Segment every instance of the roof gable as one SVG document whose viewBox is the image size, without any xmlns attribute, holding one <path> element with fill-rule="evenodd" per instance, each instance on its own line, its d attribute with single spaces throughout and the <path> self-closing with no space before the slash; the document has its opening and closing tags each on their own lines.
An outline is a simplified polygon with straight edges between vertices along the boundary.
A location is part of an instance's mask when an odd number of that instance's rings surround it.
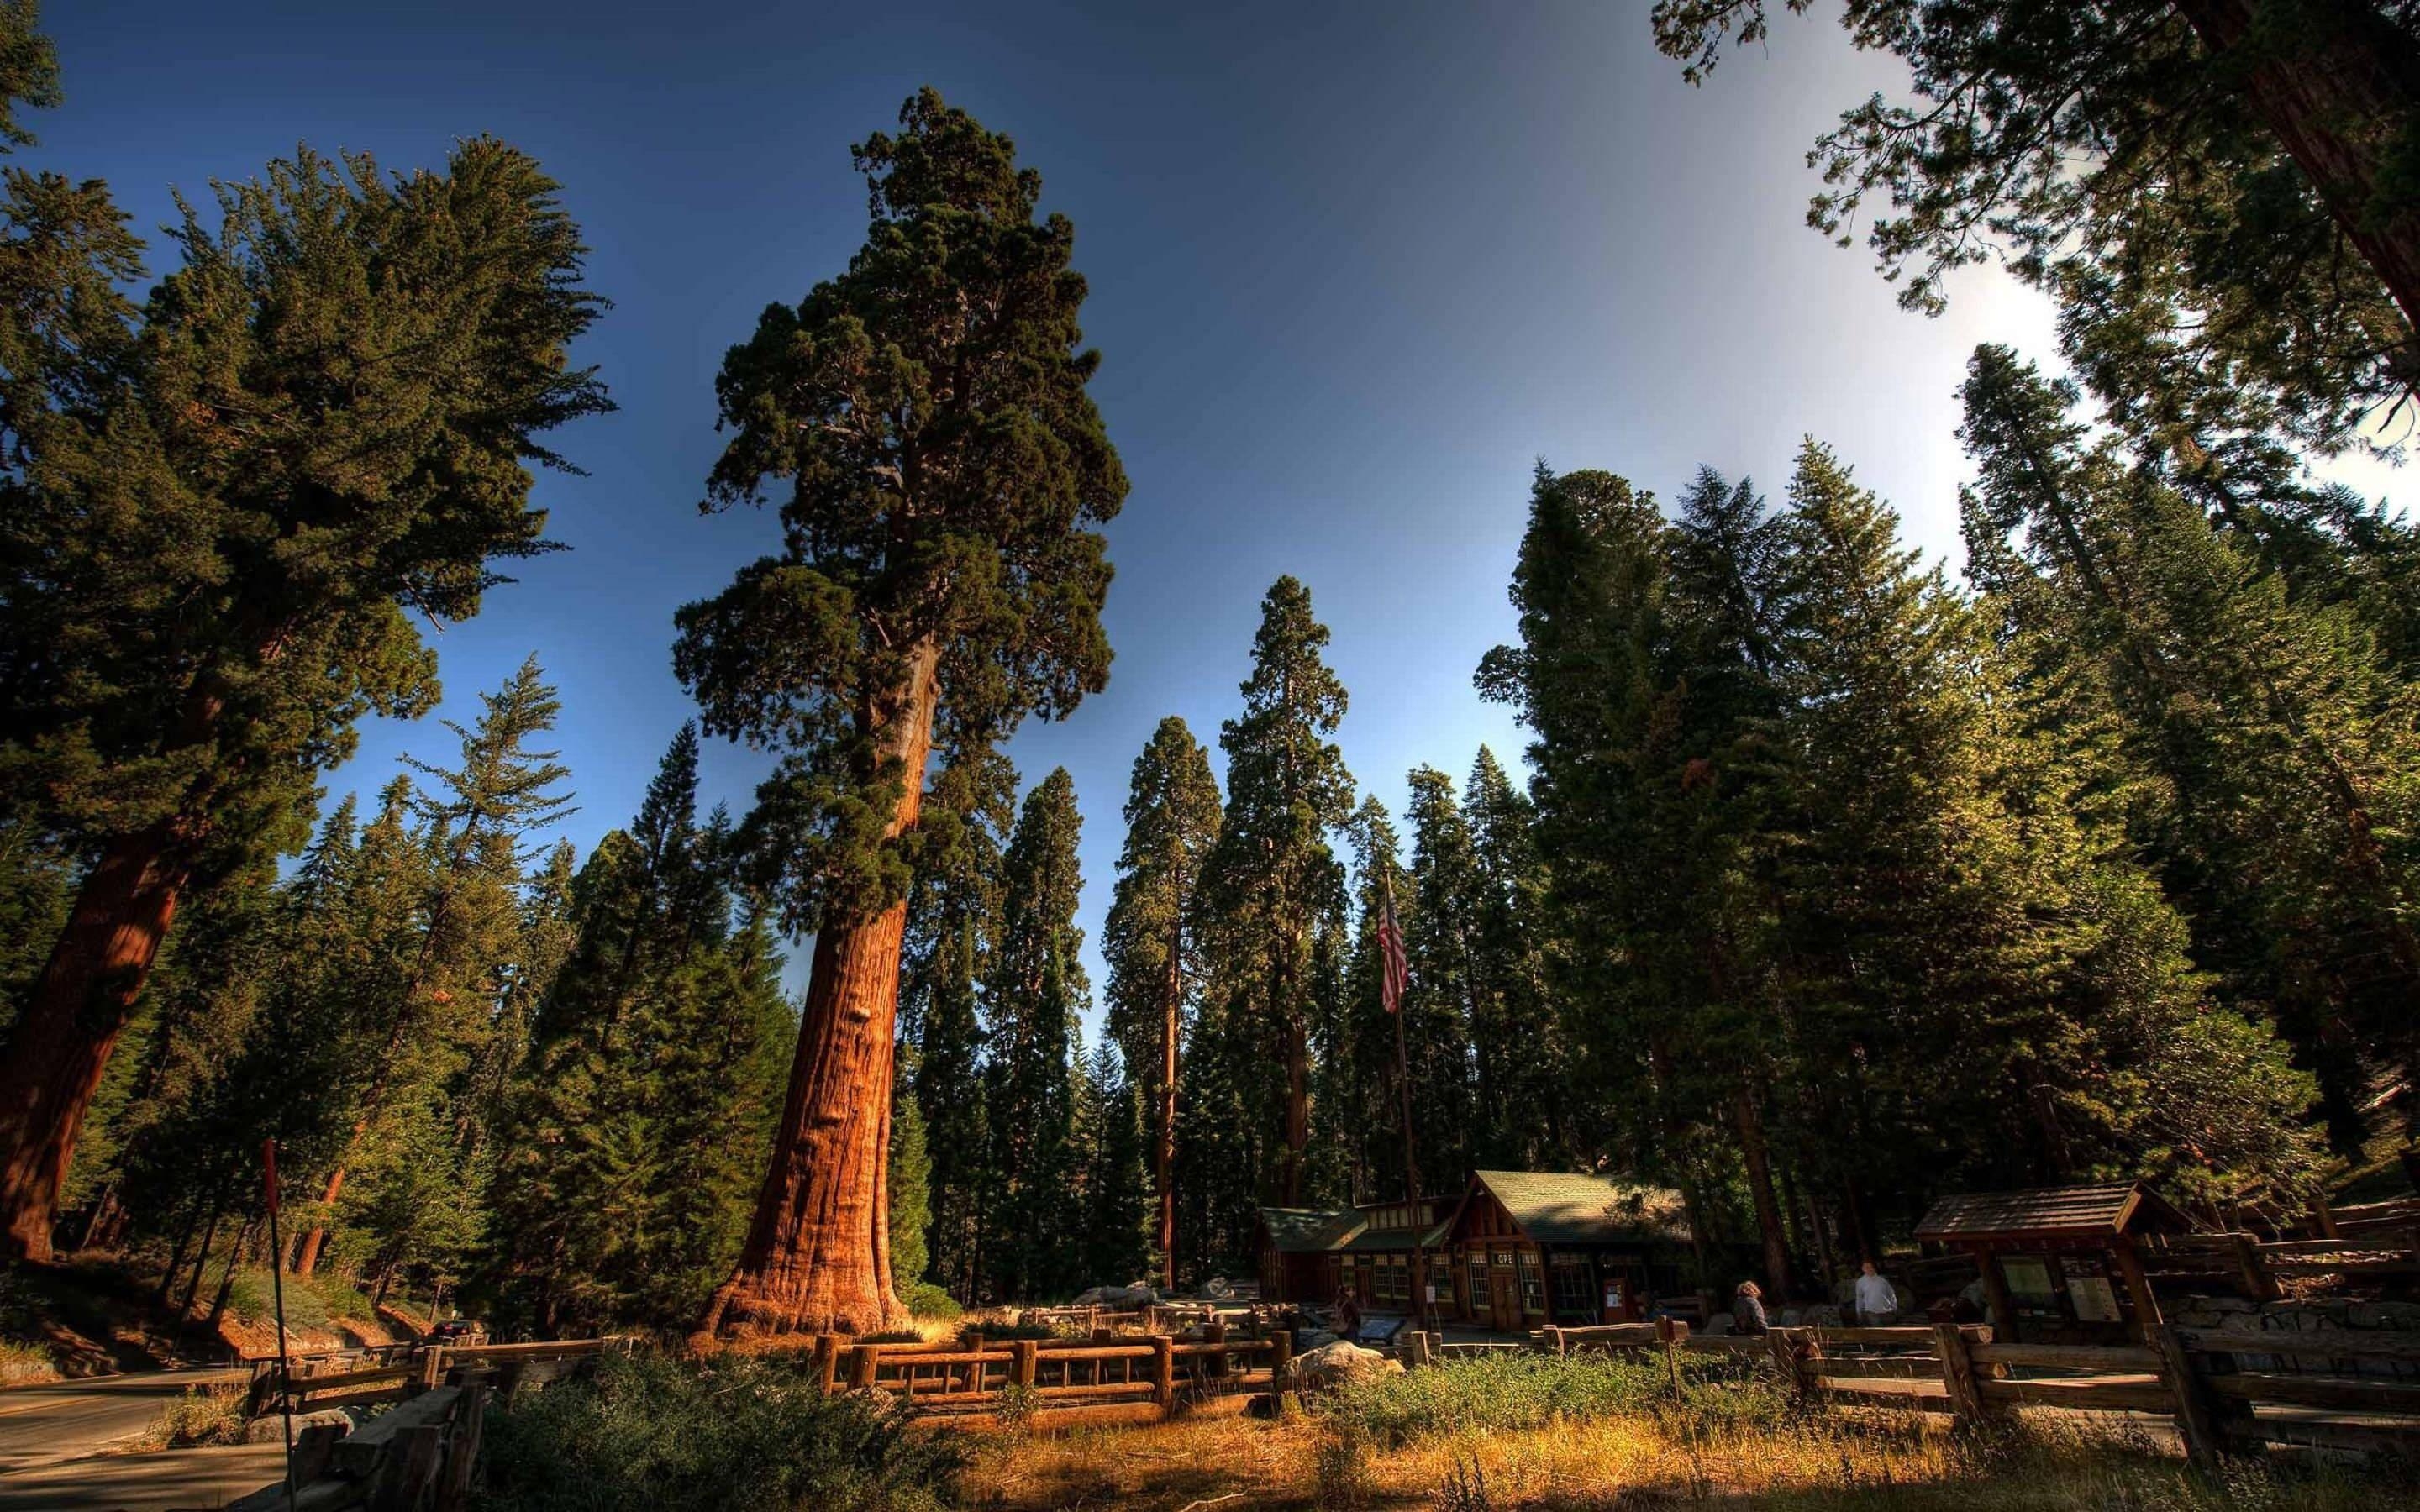
<svg viewBox="0 0 2420 1512">
<path fill-rule="evenodd" d="M 1366 1227 L 1366 1216 L 1353 1210 L 1335 1211 L 1294 1208 L 1262 1208 L 1259 1220 L 1268 1234 L 1272 1247 L 1280 1253 L 1319 1253 L 1339 1248 Z"/>
<path fill-rule="evenodd" d="M 2113 1238 L 2123 1232 L 2179 1232 L 2191 1230 L 2192 1221 L 2147 1186 L 2135 1181 L 1948 1196 L 1938 1199 L 1915 1228 L 1918 1240 L 1974 1239 L 2055 1235 L 2082 1238 Z"/>
<path fill-rule="evenodd" d="M 1684 1205 L 1679 1192 L 1602 1176 L 1568 1173 L 1481 1170 L 1474 1173 L 1465 1205 L 1482 1192 L 1499 1205 L 1525 1237 L 1541 1243 L 1689 1242 L 1690 1235 Z"/>
</svg>

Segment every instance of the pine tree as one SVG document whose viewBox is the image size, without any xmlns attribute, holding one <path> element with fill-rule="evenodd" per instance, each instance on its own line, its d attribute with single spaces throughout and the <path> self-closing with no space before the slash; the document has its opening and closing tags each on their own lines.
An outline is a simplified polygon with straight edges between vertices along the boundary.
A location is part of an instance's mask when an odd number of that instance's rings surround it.
<svg viewBox="0 0 2420 1512">
<path fill-rule="evenodd" d="M 984 991 L 989 1046 L 985 1096 L 992 1117 L 989 1274 L 998 1296 L 1032 1300 L 1074 1291 L 1080 1259 L 1080 1206 L 1069 1201 L 1075 1177 L 1075 1046 L 1078 1019 L 1089 1007 L 1090 989 L 1080 960 L 1082 934 L 1073 922 L 1082 888 L 1077 848 L 1080 825 L 1072 779 L 1058 767 L 1028 794 L 1004 859 L 1001 928 Z"/>
<path fill-rule="evenodd" d="M 1464 795 L 1464 823 L 1470 833 L 1478 879 L 1472 923 L 1476 994 L 1471 1028 L 1475 1094 L 1482 1110 L 1475 1159 L 1487 1165 L 1525 1169 L 1553 1169 L 1568 1159 L 1568 1088 L 1571 1054 L 1547 989 L 1545 880 L 1532 836 L 1535 816 L 1526 796 L 1516 790 L 1490 748 L 1481 747 Z"/>
<path fill-rule="evenodd" d="M 11 172 L 0 225 L 23 293 L 0 312 L 8 455 L 0 539 L 0 789 L 42 796 L 35 826 L 94 856 L 39 976 L 24 992 L 0 1069 L 0 1212 L 9 1255 L 46 1257 L 55 1205 L 86 1107 L 182 898 L 303 841 L 318 775 L 346 759 L 361 715 L 412 716 L 436 702 L 434 664 L 406 611 L 441 624 L 475 614 L 496 562 L 545 550 L 527 463 L 557 461 L 535 439 L 553 425 L 609 407 L 592 373 L 566 360 L 601 303 L 582 287 L 580 234 L 533 160 L 489 137 L 460 143 L 442 170 L 387 180 L 365 157 L 336 163 L 304 151 L 218 193 L 215 224 L 191 208 L 170 234 L 182 259 L 138 311 L 113 286 L 139 276 L 139 248 L 100 185 Z M 16 45 L 0 48 L 0 88 L 35 87 L 42 59 Z"/>
<path fill-rule="evenodd" d="M 1156 1134 L 1152 1170 L 1159 1205 L 1154 1245 L 1164 1286 L 1177 1285 L 1175 1166 L 1180 1047 L 1210 972 L 1200 939 L 1203 925 L 1196 899 L 1221 825 L 1221 798 L 1205 752 L 1181 717 L 1164 717 L 1136 762 L 1124 814 L 1127 829 L 1103 941 L 1109 964 L 1106 1023 L 1139 1093 L 1152 1109 Z"/>
<path fill-rule="evenodd" d="M 892 1210 L 892 1264 L 894 1291 L 907 1300 L 924 1283 L 929 1261 L 926 1234 L 931 1223 L 930 1188 L 932 1164 L 928 1151 L 924 1121 L 912 1089 L 912 1050 L 903 1051 L 901 1065 L 910 1070 L 894 1091 L 895 1114 L 887 1173 L 891 1187 Z"/>
<path fill-rule="evenodd" d="M 1964 507 L 1973 578 L 1989 592 L 2024 666 L 2021 685 L 2047 738 L 2064 738 L 2115 810 L 2155 860 L 2165 889 L 2194 924 L 2195 958 L 2219 973 L 2237 1007 L 2269 1011 L 2323 1088 L 2331 1130 L 2342 1149 L 2356 1146 L 2365 1134 L 2363 1054 L 2407 1066 L 2415 1053 L 2401 1007 L 2420 986 L 2420 950 L 2410 923 L 2416 880 L 2407 845 L 2415 733 L 2402 685 L 2390 674 L 2356 606 L 2296 593 L 2149 466 L 2129 464 L 2109 443 L 2092 448 L 2068 411 L 2074 391 L 2045 380 L 2004 348 L 1984 347 L 1970 366 L 1963 437 L 1981 471 Z"/>
<path fill-rule="evenodd" d="M 1337 747 L 1328 740 L 1345 712 L 1346 691 L 1319 656 L 1329 632 L 1313 618 L 1309 591 L 1294 578 L 1284 576 L 1264 596 L 1250 675 L 1243 685 L 1244 713 L 1222 726 L 1220 743 L 1228 757 L 1229 805 L 1205 881 L 1205 897 L 1234 1009 L 1247 1004 L 1282 1052 L 1283 1079 L 1275 1105 L 1251 1116 L 1276 1115 L 1282 1133 L 1281 1155 L 1260 1184 L 1268 1196 L 1291 1206 L 1305 1199 L 1311 1149 L 1314 950 L 1319 918 L 1341 909 L 1342 876 L 1326 838 L 1353 812 L 1353 781 Z M 1237 1069 L 1239 1088 L 1253 1104 L 1262 1095 Z"/>
<path fill-rule="evenodd" d="M 568 775 L 551 751 L 531 749 L 529 743 L 551 730 L 561 706 L 533 655 L 495 694 L 483 695 L 483 714 L 473 726 L 446 722 L 459 744 L 458 765 L 449 768 L 405 757 L 406 765 L 433 780 L 440 791 L 412 799 L 421 828 L 414 840 L 427 857 L 427 882 L 419 905 L 419 935 L 408 964 L 394 978 L 367 983 L 364 998 L 355 1004 L 344 1085 L 350 1092 L 353 1127 L 325 1176 L 318 1200 L 326 1208 L 337 1203 L 363 1143 L 387 1136 L 386 1116 L 419 1117 L 429 1100 L 417 1090 L 451 1082 L 477 1060 L 497 1031 L 497 1007 L 509 990 L 510 964 L 520 949 L 526 839 L 569 812 L 570 796 L 554 789 Z M 324 1222 L 305 1231 L 294 1260 L 297 1274 L 311 1275 L 327 1234 Z"/>
<path fill-rule="evenodd" d="M 1105 683 L 1109 653 L 1097 618 L 1109 578 L 1096 524 L 1115 516 L 1127 485 L 1084 386 L 1098 365 L 1075 323 L 1086 285 L 1070 266 L 1073 228 L 1063 215 L 1035 219 L 1040 175 L 1015 165 L 1013 145 L 926 88 L 903 106 L 899 135 L 874 134 L 853 153 L 869 184 L 869 237 L 845 273 L 762 316 L 755 337 L 728 354 L 718 387 L 722 420 L 735 433 L 709 479 L 709 506 L 760 501 L 768 484 L 786 480 L 784 553 L 752 563 L 722 594 L 682 610 L 675 668 L 702 702 L 707 728 L 783 752 L 740 834 L 771 878 L 785 927 L 816 936 L 802 1037 L 788 1108 L 743 1259 L 708 1311 L 705 1326 L 877 1329 L 901 1314 L 892 1288 L 885 1180 L 900 952 L 924 804 L 923 777 L 936 735 L 960 757 L 1008 734 L 1026 714 L 1059 717 Z"/>
</svg>

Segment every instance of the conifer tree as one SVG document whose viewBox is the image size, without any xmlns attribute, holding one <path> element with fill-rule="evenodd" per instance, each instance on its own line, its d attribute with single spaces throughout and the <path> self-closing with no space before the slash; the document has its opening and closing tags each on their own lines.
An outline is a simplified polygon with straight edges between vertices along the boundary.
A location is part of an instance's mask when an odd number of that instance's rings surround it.
<svg viewBox="0 0 2420 1512">
<path fill-rule="evenodd" d="M 1851 0 L 1840 19 L 1859 46 L 1896 53 L 1909 65 L 1916 100 L 1900 103 L 1878 93 L 1849 110 L 1808 156 L 1826 182 L 1810 206 L 1808 223 L 1847 245 L 1867 194 L 1886 193 L 1895 213 L 1869 217 L 1867 239 L 1908 307 L 1938 311 L 1947 272 L 1993 256 L 2059 299 L 2067 354 L 2113 405 L 2145 390 L 2144 373 L 2107 366 L 2099 348 L 2110 339 L 2157 356 L 2164 373 L 2214 377 L 2213 386 L 2250 391 L 2296 434 L 2327 449 L 2361 443 L 2365 416 L 2411 393 L 2415 325 L 2420 323 L 2420 197 L 2407 165 L 2420 124 L 2420 35 L 2408 7 L 2384 0 Z M 1700 82 L 1727 42 L 1764 39 L 1765 0 L 1658 0 L 1656 42 Z"/>
<path fill-rule="evenodd" d="M 22 997 L 0 1072 L 0 1231 L 9 1256 L 42 1258 L 82 1119 L 182 897 L 302 841 L 318 774 L 346 759 L 361 715 L 412 716 L 435 702 L 434 662 L 407 614 L 442 624 L 476 613 L 496 563 L 545 549 L 527 464 L 558 462 L 536 440 L 547 428 L 608 407 L 594 375 L 566 358 L 601 305 L 582 285 L 580 234 L 532 159 L 484 136 L 458 145 L 443 170 L 388 179 L 365 157 L 338 163 L 304 151 L 218 193 L 213 219 L 191 208 L 170 234 L 181 261 L 138 309 L 115 290 L 140 274 L 139 249 L 100 185 L 11 172 L 0 228 L 18 295 L 0 303 L 0 787 L 39 799 L 27 820 L 93 859 L 39 974 Z M 16 44 L 0 47 L 0 88 L 41 88 L 45 59 Z"/>
<path fill-rule="evenodd" d="M 1490 748 L 1481 747 L 1464 795 L 1464 822 L 1471 836 L 1478 887 L 1473 910 L 1476 996 L 1471 1032 L 1475 1093 L 1481 1110 L 1474 1158 L 1484 1165 L 1527 1169 L 1555 1168 L 1567 1159 L 1569 1051 L 1546 987 L 1544 881 L 1532 835 L 1534 813 Z"/>
<path fill-rule="evenodd" d="M 2160 869 L 2164 887 L 2194 924 L 2195 958 L 2221 975 L 2235 1004 L 2269 1011 L 2323 1088 L 2332 1134 L 2346 1149 L 2364 1137 L 2364 1054 L 2409 1066 L 2414 1052 L 2402 1006 L 2420 989 L 2420 950 L 2410 923 L 2416 876 L 2408 845 L 2414 732 L 2402 685 L 2390 674 L 2357 606 L 2296 594 L 2149 467 L 2128 464 L 2109 443 L 2090 447 L 2068 410 L 2077 397 L 1999 347 L 1982 347 L 1971 365 L 1962 436 L 1981 472 L 1964 505 L 1972 578 L 1988 590 L 2025 663 L 2023 686 L 2045 733 L 2065 735 Z"/>
<path fill-rule="evenodd" d="M 929 1262 L 926 1236 L 931 1223 L 930 1180 L 932 1168 L 923 1119 L 912 1089 L 912 1077 L 903 1075 L 901 1087 L 894 1091 L 893 1134 L 887 1172 L 892 1191 L 893 1220 L 892 1256 L 893 1290 L 905 1301 L 923 1286 Z M 912 1068 L 912 1051 L 903 1051 L 902 1068 Z"/>
<path fill-rule="evenodd" d="M 1076 1161 L 1074 1051 L 1078 1019 L 1090 1005 L 1090 989 L 1080 959 L 1082 933 L 1073 922 L 1082 886 L 1077 850 L 1080 825 L 1072 779 L 1058 767 L 1028 794 L 1003 862 L 1001 923 L 984 993 L 989 1050 L 985 1088 L 992 1131 L 989 1273 L 1002 1298 L 1033 1299 L 1073 1291 L 1080 1240 L 1081 1203 L 1071 1202 Z"/>
<path fill-rule="evenodd" d="M 1159 1205 L 1154 1243 L 1163 1285 L 1176 1285 L 1176 1199 L 1173 1182 L 1181 1044 L 1210 971 L 1199 938 L 1204 923 L 1195 901 L 1221 824 L 1221 799 L 1206 753 L 1180 717 L 1164 717 L 1135 764 L 1124 815 L 1127 829 L 1103 942 L 1109 965 L 1106 1024 L 1137 1091 L 1152 1110 L 1156 1136 L 1152 1170 Z"/>
<path fill-rule="evenodd" d="M 706 1326 L 876 1329 L 901 1315 L 891 1283 L 886 1182 L 895 1011 L 908 885 L 916 871 L 929 753 L 977 753 L 1032 714 L 1059 717 L 1106 682 L 1109 650 L 1097 618 L 1109 576 L 1095 525 L 1115 516 L 1127 485 L 1084 386 L 1099 364 L 1076 326 L 1085 281 L 1069 267 L 1074 228 L 1062 215 L 1036 219 L 1040 175 L 1015 165 L 1013 145 L 926 88 L 903 106 L 899 134 L 873 134 L 853 154 L 869 185 L 869 236 L 846 272 L 763 315 L 754 337 L 727 355 L 717 393 L 731 440 L 709 479 L 709 508 L 758 501 L 783 483 L 784 550 L 749 565 L 723 594 L 682 610 L 675 668 L 700 699 L 707 728 L 782 753 L 740 832 L 789 928 L 816 937 L 792 1092 L 742 1259 L 706 1313 Z"/>
<path fill-rule="evenodd" d="M 405 1119 L 436 1116 L 417 1089 L 446 1083 L 465 1070 L 496 1031 L 496 1008 L 509 988 L 510 963 L 518 952 L 527 839 L 569 812 L 570 795 L 556 789 L 568 775 L 553 752 L 530 747 L 552 728 L 561 706 L 533 655 L 496 693 L 484 695 L 481 717 L 472 727 L 446 721 L 459 744 L 458 765 L 444 767 L 406 757 L 406 764 L 434 781 L 437 791 L 412 798 L 420 829 L 411 841 L 425 856 L 426 886 L 416 903 L 417 940 L 398 973 L 368 983 L 351 1008 L 347 1058 L 339 1083 L 352 1109 L 351 1129 L 321 1181 L 318 1201 L 325 1211 L 338 1202 L 362 1143 L 382 1136 L 381 1120 L 393 1110 Z M 324 1219 L 305 1231 L 294 1260 L 297 1274 L 312 1274 L 327 1231 Z"/>
<path fill-rule="evenodd" d="M 1282 1084 L 1264 1117 L 1274 1115 L 1283 1136 L 1274 1172 L 1261 1181 L 1267 1196 L 1289 1206 L 1305 1199 L 1311 1134 L 1311 1022 L 1314 1011 L 1314 949 L 1320 918 L 1342 909 L 1342 877 L 1326 838 L 1351 816 L 1355 786 L 1338 748 L 1328 740 L 1345 712 L 1346 691 L 1320 657 L 1330 633 L 1313 617 L 1309 591 L 1293 577 L 1282 577 L 1264 597 L 1241 717 L 1224 723 L 1219 741 L 1228 757 L 1229 805 L 1205 880 L 1205 894 L 1230 989 L 1230 1009 L 1255 1014 L 1281 1053 Z M 1249 1103 L 1259 1103 L 1257 1089 L 1244 1089 Z"/>
</svg>

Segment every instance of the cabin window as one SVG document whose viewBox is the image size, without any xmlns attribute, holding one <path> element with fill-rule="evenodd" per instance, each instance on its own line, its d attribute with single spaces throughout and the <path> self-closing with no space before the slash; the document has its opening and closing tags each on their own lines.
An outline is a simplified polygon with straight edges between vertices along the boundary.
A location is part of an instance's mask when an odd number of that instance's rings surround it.
<svg viewBox="0 0 2420 1512">
<path fill-rule="evenodd" d="M 1534 1251 L 1521 1250 L 1517 1255 L 1523 1308 L 1526 1313 L 1544 1314 L 1544 1289 L 1538 1257 Z"/>
<path fill-rule="evenodd" d="M 1471 1251 L 1467 1259 L 1467 1302 L 1473 1309 L 1482 1304 L 1489 1294 L 1487 1263 L 1483 1251 Z"/>
<path fill-rule="evenodd" d="M 1550 1273 L 1552 1277 L 1555 1307 L 1558 1314 L 1588 1316 L 1597 1310 L 1588 1256 L 1578 1254 L 1558 1253 L 1551 1257 Z"/>
</svg>

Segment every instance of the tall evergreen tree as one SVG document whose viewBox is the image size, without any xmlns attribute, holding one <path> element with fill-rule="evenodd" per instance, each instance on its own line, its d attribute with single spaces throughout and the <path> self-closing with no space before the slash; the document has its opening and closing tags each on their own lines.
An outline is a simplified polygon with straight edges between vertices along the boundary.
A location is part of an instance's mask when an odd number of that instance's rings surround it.
<svg viewBox="0 0 2420 1512">
<path fill-rule="evenodd" d="M 709 479 L 709 508 L 761 501 L 769 484 L 786 482 L 783 552 L 751 564 L 723 594 L 683 609 L 675 667 L 700 700 L 708 728 L 783 753 L 740 831 L 789 928 L 814 933 L 814 954 L 791 1096 L 743 1257 L 705 1323 L 870 1330 L 894 1319 L 885 1174 L 900 953 L 931 750 L 979 751 L 1031 714 L 1058 717 L 1106 682 L 1109 650 L 1097 618 L 1109 578 L 1096 524 L 1115 516 L 1127 486 L 1085 386 L 1099 363 L 1076 325 L 1086 285 L 1070 266 L 1073 226 L 1059 214 L 1036 220 L 1040 175 L 1015 165 L 1013 145 L 926 88 L 903 106 L 898 135 L 874 134 L 853 151 L 869 186 L 869 236 L 845 273 L 762 316 L 755 337 L 728 354 L 717 389 L 723 421 L 735 433 Z"/>
<path fill-rule="evenodd" d="M 1485 1165 L 1528 1169 L 1556 1168 L 1568 1159 L 1570 1049 L 1547 989 L 1545 880 L 1532 835 L 1535 814 L 1491 750 L 1481 747 L 1464 795 L 1464 822 L 1471 836 L 1478 885 L 1473 912 L 1475 1004 L 1471 1027 L 1475 1091 L 1480 1110 L 1474 1158 Z"/>
<path fill-rule="evenodd" d="M 0 788 L 39 797 L 31 822 L 93 857 L 40 974 L 24 992 L 0 1067 L 0 1227 L 9 1256 L 47 1257 L 57 1199 L 85 1112 L 183 896 L 303 840 L 317 776 L 348 757 L 359 716 L 418 714 L 436 701 L 434 663 L 406 613 L 443 623 L 475 614 L 497 562 L 544 550 L 527 463 L 557 461 L 535 439 L 555 424 L 608 407 L 600 385 L 566 355 L 601 306 L 581 283 L 583 247 L 550 180 L 526 155 L 484 136 L 457 146 L 444 170 L 386 179 L 365 157 L 336 163 L 306 152 L 219 191 L 214 222 L 190 208 L 171 235 L 182 261 L 139 309 L 116 291 L 139 274 L 139 247 L 100 185 L 11 172 L 0 223 L 16 293 L 0 302 Z M 0 90 L 39 78 L 42 61 L 20 46 L 0 48 Z"/>
<path fill-rule="evenodd" d="M 1341 908 L 1342 877 L 1326 838 L 1351 815 L 1355 784 L 1331 736 L 1345 711 L 1346 691 L 1320 656 L 1330 632 L 1313 618 L 1309 591 L 1293 577 L 1282 577 L 1264 596 L 1241 716 L 1223 724 L 1220 743 L 1228 757 L 1229 806 L 1205 881 L 1205 906 L 1212 910 L 1233 1006 L 1257 1014 L 1280 1050 L 1283 1083 L 1271 1112 L 1280 1119 L 1282 1154 L 1264 1186 L 1267 1196 L 1289 1205 L 1303 1201 L 1311 1149 L 1314 950 L 1319 918 Z"/>
<path fill-rule="evenodd" d="M 2348 1149 L 2364 1136 L 2365 1055 L 2409 1067 L 2415 1052 L 2403 1007 L 2420 988 L 2420 950 L 2412 923 L 2416 876 L 2409 844 L 2415 731 L 2404 685 L 2392 675 L 2358 605 L 2299 594 L 2148 465 L 2129 464 L 2109 442 L 2092 446 L 2069 413 L 2073 389 L 2047 381 L 2002 347 L 1978 349 L 1966 382 L 1964 440 L 1981 472 L 1964 505 L 1972 577 L 1991 593 L 2024 669 L 2023 686 L 2047 734 L 2105 733 L 2106 747 L 2078 748 L 2194 926 L 2195 957 L 2221 975 L 2236 1005 L 2269 1011 L 2321 1084 L 2334 1136 Z"/>
<path fill-rule="evenodd" d="M 1106 1023 L 1136 1089 L 1152 1110 L 1156 1135 L 1152 1169 L 1159 1207 L 1154 1243 L 1163 1285 L 1176 1286 L 1176 1196 L 1173 1183 L 1181 1044 L 1210 971 L 1199 938 L 1204 924 L 1195 900 L 1219 832 L 1222 801 L 1205 752 L 1180 717 L 1164 717 L 1135 764 L 1124 815 L 1127 828 L 1103 941 L 1109 966 Z"/>
<path fill-rule="evenodd" d="M 1004 859 L 1001 930 L 985 989 L 989 1050 L 985 1100 L 992 1110 L 990 1271 L 999 1296 L 1030 1300 L 1072 1291 L 1078 1277 L 1081 1205 L 1071 1201 L 1076 1151 L 1074 1049 L 1079 1018 L 1090 1006 L 1090 988 L 1080 959 L 1082 934 L 1073 920 L 1082 889 L 1078 850 L 1080 823 L 1071 777 L 1058 767 L 1028 794 Z"/>
</svg>

